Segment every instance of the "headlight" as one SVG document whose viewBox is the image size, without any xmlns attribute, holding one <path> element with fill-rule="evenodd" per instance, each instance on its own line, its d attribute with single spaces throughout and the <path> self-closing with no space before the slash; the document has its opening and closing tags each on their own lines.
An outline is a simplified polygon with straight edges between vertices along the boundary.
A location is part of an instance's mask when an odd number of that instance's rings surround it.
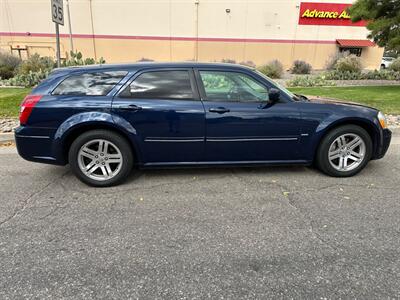
<svg viewBox="0 0 400 300">
<path fill-rule="evenodd" d="M 378 115 L 377 116 L 378 119 L 380 124 L 383 129 L 387 128 L 387 121 L 385 115 L 381 112 L 379 111 Z"/>
</svg>

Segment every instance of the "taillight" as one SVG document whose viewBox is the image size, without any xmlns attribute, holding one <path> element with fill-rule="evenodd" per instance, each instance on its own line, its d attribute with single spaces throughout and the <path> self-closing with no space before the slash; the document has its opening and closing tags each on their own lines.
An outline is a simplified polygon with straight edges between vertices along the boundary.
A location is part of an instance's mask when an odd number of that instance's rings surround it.
<svg viewBox="0 0 400 300">
<path fill-rule="evenodd" d="M 42 95 L 30 95 L 26 96 L 21 104 L 20 109 L 20 124 L 22 125 L 26 124 L 29 117 L 34 107 L 39 101 L 42 97 Z"/>
</svg>

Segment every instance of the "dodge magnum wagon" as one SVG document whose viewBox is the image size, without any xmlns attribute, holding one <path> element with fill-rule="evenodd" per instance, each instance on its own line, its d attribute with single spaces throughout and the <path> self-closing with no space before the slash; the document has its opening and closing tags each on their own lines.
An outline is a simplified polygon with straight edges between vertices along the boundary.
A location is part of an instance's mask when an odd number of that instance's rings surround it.
<svg viewBox="0 0 400 300">
<path fill-rule="evenodd" d="M 81 181 L 94 186 L 111 186 L 122 182 L 129 174 L 134 166 L 141 168 L 181 167 L 186 166 L 299 164 L 306 165 L 315 164 L 323 172 L 331 176 L 342 177 L 351 176 L 362 170 L 371 159 L 378 159 L 384 156 L 390 144 L 391 134 L 383 114 L 375 109 L 359 105 L 341 103 L 330 101 L 311 101 L 303 96 L 293 94 L 254 69 L 238 65 L 195 63 L 139 63 L 133 64 L 62 68 L 54 71 L 25 98 L 21 105 L 20 116 L 20 127 L 14 132 L 19 155 L 30 161 L 61 165 L 69 164 L 71 169 Z"/>
</svg>

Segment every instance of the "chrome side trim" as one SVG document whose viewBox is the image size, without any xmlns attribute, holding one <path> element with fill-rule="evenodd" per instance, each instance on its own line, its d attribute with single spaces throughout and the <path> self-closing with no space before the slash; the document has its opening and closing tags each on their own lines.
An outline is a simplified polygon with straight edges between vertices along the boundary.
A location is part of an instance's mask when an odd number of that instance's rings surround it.
<svg viewBox="0 0 400 300">
<path fill-rule="evenodd" d="M 249 137 L 243 138 L 216 138 L 210 137 L 212 138 L 175 138 L 171 139 L 165 138 L 145 138 L 144 142 L 179 142 L 202 142 L 206 141 L 213 142 L 227 142 L 258 141 L 295 141 L 299 139 L 297 137 L 279 138 L 264 138 L 260 137 L 248 138 Z"/>
<path fill-rule="evenodd" d="M 20 135 L 16 135 L 16 137 L 26 138 L 30 138 L 43 139 L 50 139 L 50 136 L 34 136 Z"/>
<path fill-rule="evenodd" d="M 174 143 L 189 142 L 204 142 L 204 138 L 176 138 L 172 139 L 160 138 L 147 138 L 143 141 L 148 142 L 170 142 Z"/>
<path fill-rule="evenodd" d="M 228 139 L 220 138 L 207 138 L 206 141 L 215 142 L 233 142 L 252 141 L 294 141 L 299 139 L 295 137 L 292 138 L 242 138 Z"/>
<path fill-rule="evenodd" d="M 39 156 L 33 156 L 33 158 L 38 159 L 53 161 L 55 161 L 57 160 L 53 157 Z"/>
</svg>

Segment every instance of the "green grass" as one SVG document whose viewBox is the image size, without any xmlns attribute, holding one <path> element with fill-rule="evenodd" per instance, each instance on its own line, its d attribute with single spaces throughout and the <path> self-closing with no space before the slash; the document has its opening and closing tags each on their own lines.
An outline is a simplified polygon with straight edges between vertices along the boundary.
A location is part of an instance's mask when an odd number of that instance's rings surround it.
<svg viewBox="0 0 400 300">
<path fill-rule="evenodd" d="M 0 88 L 0 117 L 18 117 L 19 111 L 19 106 L 22 101 L 26 95 L 30 92 L 31 89 L 27 88 Z"/>
<path fill-rule="evenodd" d="M 305 95 L 326 97 L 365 104 L 381 110 L 386 113 L 393 114 L 400 114 L 400 86 L 359 86 L 355 87 L 322 87 L 300 88 L 290 88 L 291 91 L 296 93 Z M 30 92 L 30 88 L 25 88 L 21 89 L 17 88 L 0 88 L 0 117 L 18 117 L 19 105 L 25 96 Z"/>
<path fill-rule="evenodd" d="M 390 114 L 400 114 L 400 86 L 358 86 L 354 87 L 321 87 L 299 88 L 290 88 L 289 90 L 295 93 L 304 95 L 334 98 L 347 101 L 355 102 L 373 107 Z"/>
</svg>

